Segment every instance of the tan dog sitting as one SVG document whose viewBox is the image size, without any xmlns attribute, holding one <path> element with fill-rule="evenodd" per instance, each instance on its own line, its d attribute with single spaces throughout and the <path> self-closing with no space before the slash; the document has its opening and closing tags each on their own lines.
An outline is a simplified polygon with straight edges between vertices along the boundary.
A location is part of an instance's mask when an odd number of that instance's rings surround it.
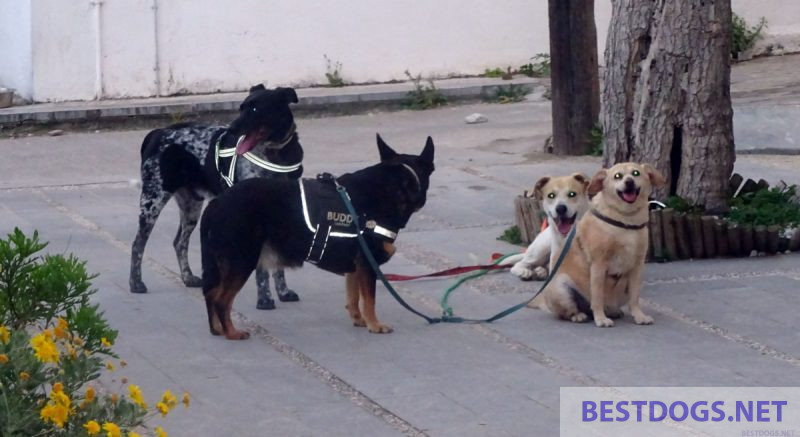
<svg viewBox="0 0 800 437">
<path fill-rule="evenodd" d="M 524 280 L 536 279 L 541 280 L 545 279 L 552 268 L 556 258 L 550 255 L 560 253 L 569 232 L 573 226 L 589 210 L 589 197 L 587 189 L 589 182 L 588 177 L 580 173 L 575 173 L 569 176 L 555 177 L 545 176 L 538 180 L 532 192 L 533 196 L 540 202 L 542 210 L 546 213 L 549 226 L 537 235 L 524 254 L 515 255 L 505 259 L 502 264 L 514 264 L 510 271 L 514 275 Z"/>
<path fill-rule="evenodd" d="M 648 199 L 653 187 L 663 185 L 665 181 L 662 175 L 649 164 L 622 163 L 596 173 L 590 185 L 589 192 L 599 192 L 592 200 L 591 209 L 578 223 L 574 241 L 555 277 L 542 294 L 545 306 L 558 317 L 576 322 L 584 322 L 592 315 L 597 327 L 610 327 L 614 325 L 612 318 L 620 318 L 623 314 L 620 307 L 627 304 L 636 324 L 653 324 L 653 319 L 642 311 L 639 304 L 643 268 L 648 245 L 648 224 L 649 220 Z M 541 299 L 537 298 L 532 304 L 541 306 Z"/>
</svg>

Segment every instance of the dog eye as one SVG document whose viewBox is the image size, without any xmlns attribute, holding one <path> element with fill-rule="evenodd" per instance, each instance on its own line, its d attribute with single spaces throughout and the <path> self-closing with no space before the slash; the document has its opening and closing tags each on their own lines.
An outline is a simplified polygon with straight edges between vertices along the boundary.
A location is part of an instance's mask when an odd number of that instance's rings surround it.
<svg viewBox="0 0 800 437">
<path fill-rule="evenodd" d="M 617 173 L 614 175 L 614 179 L 620 179 L 622 178 L 622 174 L 621 173 Z"/>
<path fill-rule="evenodd" d="M 572 191 L 569 191 L 568 193 L 568 197 L 572 198 L 576 196 L 576 192 Z"/>
<path fill-rule="evenodd" d="M 550 199 L 554 199 L 556 197 L 555 193 L 550 193 L 546 196 Z"/>
<path fill-rule="evenodd" d="M 637 170 L 633 170 L 632 175 L 636 177 L 640 176 L 640 172 Z"/>
</svg>

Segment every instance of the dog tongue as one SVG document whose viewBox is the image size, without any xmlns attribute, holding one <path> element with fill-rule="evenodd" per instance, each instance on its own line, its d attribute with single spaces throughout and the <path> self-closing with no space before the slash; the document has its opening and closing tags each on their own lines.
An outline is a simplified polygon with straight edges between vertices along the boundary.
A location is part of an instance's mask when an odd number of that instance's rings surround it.
<svg viewBox="0 0 800 437">
<path fill-rule="evenodd" d="M 571 229 L 572 223 L 559 222 L 557 225 L 558 231 L 563 235 L 567 235 Z"/>
<path fill-rule="evenodd" d="M 638 194 L 634 191 L 630 191 L 632 192 L 623 192 L 622 195 L 623 199 L 627 202 L 632 203 L 636 201 Z"/>
<path fill-rule="evenodd" d="M 250 151 L 257 143 L 261 137 L 260 133 L 254 132 L 249 133 L 239 140 L 236 147 L 236 154 L 241 155 Z"/>
</svg>

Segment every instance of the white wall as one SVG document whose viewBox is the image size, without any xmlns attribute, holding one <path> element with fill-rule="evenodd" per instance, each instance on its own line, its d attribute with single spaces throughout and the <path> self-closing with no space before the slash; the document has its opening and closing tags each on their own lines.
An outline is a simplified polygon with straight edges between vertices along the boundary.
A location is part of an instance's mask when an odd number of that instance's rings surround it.
<svg viewBox="0 0 800 437">
<path fill-rule="evenodd" d="M 547 0 L 427 0 L 239 0 L 224 2 L 213 0 L 0 0 L 0 52 L 3 62 L 12 59 L 10 67 L 0 66 L 0 79 L 34 97 L 36 101 L 87 100 L 97 97 L 116 98 L 243 90 L 256 83 L 267 82 L 269 86 L 326 83 L 324 54 L 343 64 L 342 76 L 350 83 L 404 79 L 403 70 L 425 75 L 476 74 L 493 67 L 520 66 L 536 53 L 549 51 Z M 734 10 L 754 24 L 763 15 L 769 19 L 769 33 L 783 32 L 800 40 L 800 0 L 733 0 Z M 595 13 L 597 24 L 599 58 L 602 63 L 612 0 L 596 0 Z M 100 2 L 100 41 L 96 26 L 96 2 Z"/>
<path fill-rule="evenodd" d="M 0 86 L 16 89 L 16 92 L 26 98 L 30 98 L 32 93 L 31 35 L 31 10 L 30 3 L 26 1 L 8 0 L 0 0 Z"/>
<path fill-rule="evenodd" d="M 264 80 L 271 85 L 284 84 L 324 83 L 325 63 L 323 55 L 342 62 L 344 79 L 356 82 L 404 79 L 403 70 L 439 75 L 454 73 L 481 72 L 488 67 L 522 64 L 536 53 L 548 51 L 547 16 L 541 7 L 547 1 L 507 0 L 501 4 L 479 0 L 441 0 L 426 2 L 410 0 L 327 0 L 307 1 L 285 0 L 241 0 L 225 5 L 226 14 L 216 0 L 171 0 L 161 2 L 161 80 L 163 93 L 241 90 Z"/>
</svg>

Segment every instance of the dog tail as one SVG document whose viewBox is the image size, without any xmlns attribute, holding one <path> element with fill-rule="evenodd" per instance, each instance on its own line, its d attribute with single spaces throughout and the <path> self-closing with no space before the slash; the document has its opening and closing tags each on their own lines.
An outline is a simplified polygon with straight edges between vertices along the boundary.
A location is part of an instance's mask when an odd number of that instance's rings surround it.
<svg viewBox="0 0 800 437">
<path fill-rule="evenodd" d="M 161 133 L 161 129 L 156 129 L 149 132 L 145 137 L 142 143 L 140 150 L 140 155 L 143 163 L 144 163 L 149 154 L 149 146 L 154 143 L 156 139 Z"/>
<path fill-rule="evenodd" d="M 203 171 L 199 161 L 196 157 L 182 147 L 175 145 L 170 145 L 162 152 L 159 162 L 163 189 L 169 192 L 174 192 L 181 188 L 191 188 L 202 184 Z"/>
</svg>

